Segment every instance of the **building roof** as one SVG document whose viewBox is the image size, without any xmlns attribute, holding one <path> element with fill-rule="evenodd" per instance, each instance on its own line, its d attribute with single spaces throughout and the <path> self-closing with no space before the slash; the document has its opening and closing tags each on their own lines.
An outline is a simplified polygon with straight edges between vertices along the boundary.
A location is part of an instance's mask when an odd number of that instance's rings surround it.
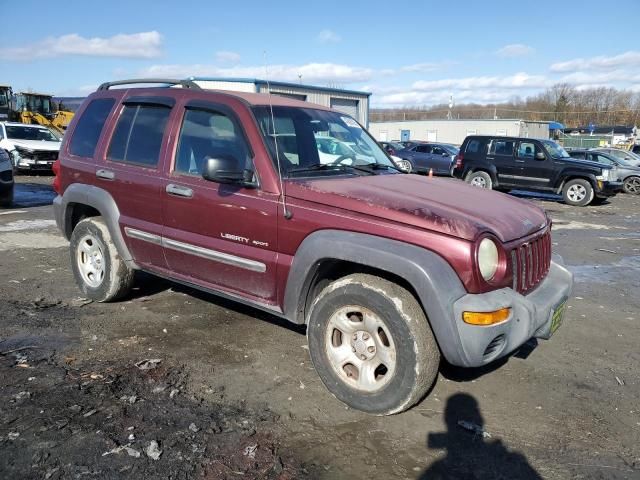
<svg viewBox="0 0 640 480">
<path fill-rule="evenodd" d="M 454 118 L 452 119 L 443 118 L 439 119 L 429 119 L 407 120 L 390 120 L 369 122 L 377 124 L 382 123 L 425 122 L 519 122 L 528 123 L 543 124 L 547 125 L 551 122 L 547 121 L 542 121 L 526 120 L 514 118 L 483 119 L 458 119 Z"/>
<path fill-rule="evenodd" d="M 564 133 L 578 132 L 581 133 L 590 133 L 592 128 L 594 134 L 606 135 L 610 135 L 612 133 L 622 135 L 632 135 L 634 130 L 633 126 L 612 125 L 608 126 L 595 126 L 593 127 L 588 126 L 584 126 L 573 128 L 565 128 Z"/>
<path fill-rule="evenodd" d="M 211 81 L 226 82 L 249 83 L 257 85 L 268 85 L 276 87 L 296 88 L 300 89 L 322 91 L 326 91 L 356 95 L 371 96 L 373 93 L 368 92 L 326 87 L 288 82 L 274 81 L 270 81 L 254 78 L 240 78 L 218 77 L 192 77 L 187 77 L 187 80 L 196 81 Z"/>
</svg>

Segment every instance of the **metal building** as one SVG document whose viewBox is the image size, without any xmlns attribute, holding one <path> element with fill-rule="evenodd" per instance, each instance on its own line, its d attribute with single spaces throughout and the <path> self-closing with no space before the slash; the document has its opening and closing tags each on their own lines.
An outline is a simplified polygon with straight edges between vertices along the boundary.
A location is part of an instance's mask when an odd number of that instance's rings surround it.
<svg viewBox="0 0 640 480">
<path fill-rule="evenodd" d="M 460 145 L 467 135 L 493 135 L 516 136 L 534 138 L 549 138 L 549 122 L 528 121 L 515 119 L 486 119 L 471 120 L 433 120 L 373 122 L 369 125 L 369 131 L 379 141 L 399 140 L 403 141 L 414 140 L 448 143 Z"/>
<path fill-rule="evenodd" d="M 200 77 L 192 77 L 188 78 L 203 88 L 260 93 L 269 93 L 310 102 L 334 109 L 347 114 L 358 120 L 364 126 L 368 126 L 369 100 L 371 93 L 333 88 L 274 81 L 246 78 L 222 78 Z"/>
</svg>

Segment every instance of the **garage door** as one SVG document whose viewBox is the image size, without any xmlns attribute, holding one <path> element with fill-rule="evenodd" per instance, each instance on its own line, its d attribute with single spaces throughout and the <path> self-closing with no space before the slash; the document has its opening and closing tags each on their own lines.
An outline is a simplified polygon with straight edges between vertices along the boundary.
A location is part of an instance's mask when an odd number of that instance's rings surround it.
<svg viewBox="0 0 640 480">
<path fill-rule="evenodd" d="M 345 99 L 339 98 L 331 98 L 330 103 L 331 108 L 341 112 L 349 115 L 358 120 L 358 100 Z"/>
</svg>

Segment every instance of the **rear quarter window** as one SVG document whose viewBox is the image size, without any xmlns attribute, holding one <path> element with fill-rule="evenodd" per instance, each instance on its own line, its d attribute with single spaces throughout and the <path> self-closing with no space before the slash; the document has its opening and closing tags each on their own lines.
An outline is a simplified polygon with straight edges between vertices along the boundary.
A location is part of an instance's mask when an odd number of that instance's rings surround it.
<svg viewBox="0 0 640 480">
<path fill-rule="evenodd" d="M 466 152 L 471 153 L 479 153 L 481 150 L 481 144 L 480 140 L 471 140 L 467 145 Z"/>
<path fill-rule="evenodd" d="M 82 114 L 76 125 L 70 142 L 69 151 L 72 155 L 83 157 L 93 157 L 99 139 L 105 122 L 111 111 L 115 103 L 115 99 L 111 98 L 99 98 L 91 101 Z"/>
</svg>

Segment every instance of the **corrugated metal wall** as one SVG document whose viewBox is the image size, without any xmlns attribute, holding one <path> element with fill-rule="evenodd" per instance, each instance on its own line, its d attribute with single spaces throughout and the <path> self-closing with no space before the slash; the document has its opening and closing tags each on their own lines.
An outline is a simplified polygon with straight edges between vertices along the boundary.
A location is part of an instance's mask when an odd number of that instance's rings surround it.
<svg viewBox="0 0 640 480">
<path fill-rule="evenodd" d="M 527 136 L 531 138 L 549 138 L 549 131 L 548 124 L 541 123 L 523 122 L 516 120 L 426 120 L 422 121 L 372 122 L 369 126 L 369 130 L 378 141 L 397 140 L 402 139 L 402 132 L 408 130 L 410 139 L 457 144 L 461 144 L 466 136 L 471 134 L 486 135 Z"/>
</svg>

